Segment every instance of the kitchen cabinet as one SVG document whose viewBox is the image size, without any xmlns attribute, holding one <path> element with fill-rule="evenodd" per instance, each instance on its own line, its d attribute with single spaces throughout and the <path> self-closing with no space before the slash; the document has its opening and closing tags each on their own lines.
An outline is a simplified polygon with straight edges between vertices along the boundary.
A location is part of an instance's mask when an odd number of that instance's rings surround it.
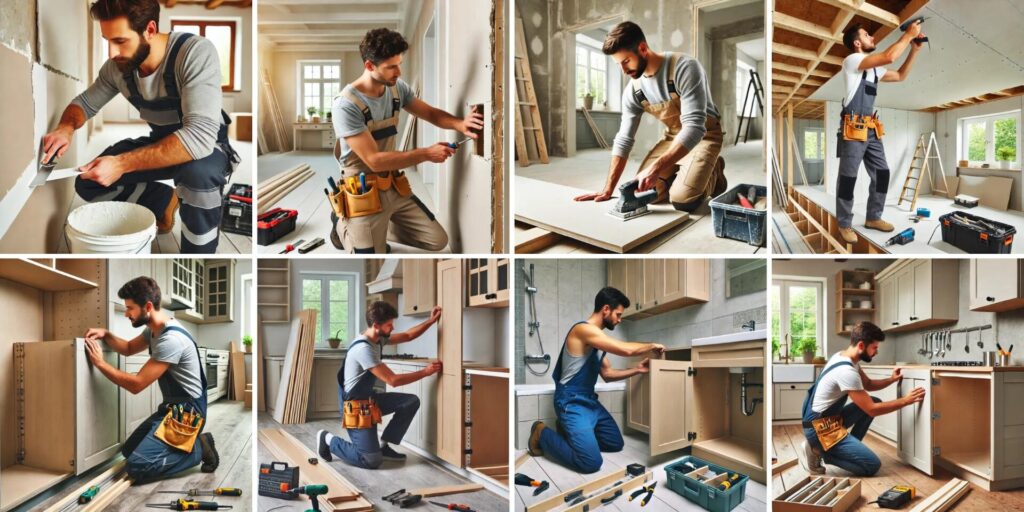
<svg viewBox="0 0 1024 512">
<path fill-rule="evenodd" d="M 154 383 L 136 394 L 122 390 L 122 401 L 121 406 L 124 411 L 124 415 L 122 439 L 126 439 L 145 420 L 157 410 L 162 401 L 162 396 L 158 384 Z M 147 356 L 136 356 L 124 357 L 124 370 L 131 374 L 137 374 L 149 359 Z"/>
<path fill-rule="evenodd" d="M 785 384 L 773 384 L 773 412 L 772 421 L 785 420 L 801 420 L 803 403 L 809 390 L 813 383 L 785 383 Z"/>
<path fill-rule="evenodd" d="M 256 260 L 257 270 L 257 311 L 260 321 L 265 324 L 291 323 L 290 295 L 290 259 L 276 259 L 262 258 Z"/>
<path fill-rule="evenodd" d="M 1017 309 L 1024 307 L 1024 274 L 1020 259 L 969 259 L 969 302 L 971 311 L 980 311 L 999 312 Z"/>
<path fill-rule="evenodd" d="M 428 315 L 436 303 L 436 286 L 437 260 L 431 259 L 402 259 L 402 274 L 403 286 L 402 290 L 403 300 L 402 314 L 406 316 Z"/>
<path fill-rule="evenodd" d="M 197 271 L 196 261 L 201 261 L 188 258 L 172 258 L 170 261 L 170 287 L 167 291 L 172 302 L 176 301 L 193 311 L 197 306 L 195 288 L 198 276 L 203 274 Z M 187 315 L 189 316 L 200 317 L 199 313 L 194 312 Z"/>
<path fill-rule="evenodd" d="M 443 315 L 437 324 L 438 338 L 438 355 L 443 364 L 443 369 L 438 375 L 436 401 L 438 413 L 437 422 L 436 454 L 442 459 L 458 467 L 463 467 L 465 463 L 464 380 L 462 361 L 463 321 L 461 313 L 463 305 L 462 297 L 464 288 L 462 259 L 441 260 L 437 265 L 437 304 L 450 313 Z"/>
<path fill-rule="evenodd" d="M 885 414 L 873 418 L 871 425 L 869 429 L 872 432 L 892 442 L 896 442 L 898 438 L 898 414 Z M 869 392 L 870 395 L 878 398 L 883 402 L 894 401 L 898 395 L 898 385 L 894 384 L 880 390 Z M 862 365 L 862 369 L 867 376 L 874 380 L 881 380 L 888 379 L 892 374 L 892 369 L 878 368 L 870 368 L 866 365 Z"/>
<path fill-rule="evenodd" d="M 879 303 L 875 296 L 876 292 L 875 272 L 866 270 L 844 270 L 837 271 L 835 278 L 836 298 L 836 330 L 839 335 L 847 337 L 850 333 L 850 328 L 860 321 L 868 321 L 875 322 L 875 315 Z M 863 307 L 864 300 L 870 302 L 869 307 Z"/>
<path fill-rule="evenodd" d="M 933 474 L 932 445 L 931 441 L 932 415 L 932 400 L 928 399 L 931 395 L 931 372 L 927 369 L 902 369 L 903 379 L 897 386 L 898 397 L 904 397 L 916 388 L 924 388 L 926 395 L 926 399 L 916 404 L 901 408 L 897 412 L 897 449 L 898 457 L 906 463 L 919 469 L 929 475 Z"/>
<path fill-rule="evenodd" d="M 340 412 L 337 375 L 344 363 L 344 359 L 339 357 L 323 357 L 315 356 L 313 364 L 308 402 L 307 419 L 341 418 Z"/>
<path fill-rule="evenodd" d="M 472 307 L 507 307 L 509 302 L 509 258 L 493 258 L 487 259 L 471 258 L 466 260 L 466 278 L 467 306 Z"/>
<path fill-rule="evenodd" d="M 946 324 L 955 323 L 958 319 L 959 306 L 958 279 L 950 277 L 958 276 L 959 260 L 941 259 L 907 259 L 899 260 L 879 273 L 876 277 L 880 291 L 880 310 L 881 328 L 888 332 L 900 332 L 926 328 Z"/>
<path fill-rule="evenodd" d="M 669 375 L 666 365 L 671 366 L 665 361 L 684 362 L 689 365 L 690 349 L 670 349 L 665 352 L 664 359 L 651 360 L 653 370 L 647 374 L 639 374 L 632 377 L 627 381 L 626 392 L 627 397 L 626 412 L 626 425 L 635 430 L 646 433 L 651 434 L 652 398 L 652 386 L 664 389 L 672 384 L 665 381 L 664 375 Z M 634 367 L 643 358 L 635 358 L 629 366 Z M 653 372 L 655 362 L 661 371 Z M 667 437 L 663 435 L 658 437 Z"/>
<path fill-rule="evenodd" d="M 617 288 L 630 298 L 632 304 L 623 312 L 623 318 L 638 319 L 708 301 L 710 297 L 710 270 L 709 259 L 644 259 L 624 260 L 609 260 L 607 273 L 608 285 Z"/>
<path fill-rule="evenodd" d="M 271 356 L 264 358 L 263 371 L 259 377 L 263 379 L 264 387 L 266 408 L 268 415 L 272 416 L 273 414 L 279 387 L 281 383 L 281 377 L 283 369 L 284 360 L 284 356 Z"/>
<path fill-rule="evenodd" d="M 205 278 L 202 284 L 203 290 L 197 292 L 198 296 L 204 296 L 205 308 L 203 315 L 205 323 L 226 322 L 233 322 L 233 292 L 235 260 L 229 259 L 227 260 L 214 260 L 206 262 L 205 269 Z"/>
</svg>

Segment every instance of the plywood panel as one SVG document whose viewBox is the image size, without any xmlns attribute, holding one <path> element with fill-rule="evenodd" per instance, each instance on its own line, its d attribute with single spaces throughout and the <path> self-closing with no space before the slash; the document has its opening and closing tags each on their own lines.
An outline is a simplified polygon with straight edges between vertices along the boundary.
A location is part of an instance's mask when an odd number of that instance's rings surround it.
<svg viewBox="0 0 1024 512">
<path fill-rule="evenodd" d="M 623 222 L 607 213 L 618 199 L 597 203 L 591 201 L 581 202 L 572 201 L 574 197 L 587 192 L 583 190 L 518 176 L 515 177 L 516 197 L 515 213 L 516 219 L 613 252 L 623 253 L 684 222 L 690 217 L 684 212 L 677 211 L 667 205 L 653 205 L 652 213 Z"/>
<path fill-rule="evenodd" d="M 692 377 L 688 376 L 688 371 L 691 367 L 689 362 L 661 360 L 651 360 L 650 365 L 650 447 L 652 456 L 682 448 L 690 444 L 687 434 L 691 429 L 691 405 L 692 392 L 691 387 Z"/>
<path fill-rule="evenodd" d="M 13 342 L 39 340 L 44 338 L 44 318 L 43 293 L 35 289 L 5 280 L 0 280 L 0 304 L 4 305 L 0 310 L 0 323 L 5 327 L 0 342 L 0 467 L 6 467 L 14 464 L 16 459 L 17 439 L 16 416 L 14 395 L 15 384 L 14 375 Z"/>
<path fill-rule="evenodd" d="M 462 311 L 463 299 L 462 260 L 443 260 L 436 265 L 438 270 L 437 285 L 438 302 L 442 307 L 443 312 L 438 327 L 438 353 L 444 368 L 438 378 L 437 405 L 437 453 L 439 457 L 459 467 L 463 466 L 463 441 L 464 403 L 462 361 Z"/>
<path fill-rule="evenodd" d="M 21 351 L 24 396 L 22 413 L 24 417 L 24 465 L 56 471 L 74 472 L 75 436 L 75 373 L 74 340 L 61 341 L 44 341 L 18 344 L 15 348 L 16 354 Z M 115 434 L 119 428 L 115 417 L 110 423 Z"/>
</svg>

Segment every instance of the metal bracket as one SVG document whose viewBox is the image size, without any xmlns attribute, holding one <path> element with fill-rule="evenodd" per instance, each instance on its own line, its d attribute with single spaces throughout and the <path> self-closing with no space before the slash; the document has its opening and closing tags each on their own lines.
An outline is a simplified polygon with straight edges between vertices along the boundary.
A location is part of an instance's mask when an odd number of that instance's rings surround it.
<svg viewBox="0 0 1024 512">
<path fill-rule="evenodd" d="M 687 375 L 690 376 L 695 376 L 697 372 L 691 365 L 687 370 Z"/>
<path fill-rule="evenodd" d="M 934 422 L 934 420 L 939 420 L 941 416 L 939 412 L 932 412 L 931 418 Z"/>
<path fill-rule="evenodd" d="M 935 456 L 940 456 L 941 454 L 940 447 L 933 447 L 932 451 L 932 455 Z"/>
<path fill-rule="evenodd" d="M 688 441 L 692 441 L 696 439 L 697 437 L 697 433 L 695 432 L 688 432 L 687 435 L 687 439 Z"/>
</svg>

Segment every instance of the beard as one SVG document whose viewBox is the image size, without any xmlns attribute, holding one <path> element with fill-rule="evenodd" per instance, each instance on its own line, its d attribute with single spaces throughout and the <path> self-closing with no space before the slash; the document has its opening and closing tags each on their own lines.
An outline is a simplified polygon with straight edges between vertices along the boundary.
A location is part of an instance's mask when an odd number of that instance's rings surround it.
<svg viewBox="0 0 1024 512">
<path fill-rule="evenodd" d="M 860 354 L 859 358 L 860 362 L 869 363 L 872 361 L 873 357 L 869 355 L 865 352 L 865 353 Z"/>
<path fill-rule="evenodd" d="M 876 46 L 872 45 L 872 46 L 862 48 L 864 54 L 865 53 L 871 53 L 876 50 Z"/>
<path fill-rule="evenodd" d="M 636 79 L 640 78 L 645 70 L 648 64 L 648 59 L 642 56 L 638 55 L 637 60 L 638 65 L 636 69 L 627 73 L 631 78 Z"/>
<path fill-rule="evenodd" d="M 150 315 L 146 314 L 142 314 L 137 318 L 132 321 L 132 326 L 136 328 L 141 327 L 149 323 L 150 319 L 151 319 Z"/>
<path fill-rule="evenodd" d="M 128 58 L 123 58 L 117 57 L 113 59 L 119 71 L 122 73 L 128 72 L 136 70 L 149 55 L 151 50 L 149 43 L 143 39 L 140 39 L 140 46 L 132 57 Z"/>
<path fill-rule="evenodd" d="M 392 80 L 385 80 L 376 76 L 371 73 L 371 78 L 375 83 L 391 87 L 396 85 L 398 80 L 398 76 Z"/>
<path fill-rule="evenodd" d="M 605 318 L 603 319 L 602 320 L 602 324 L 603 328 L 612 331 L 614 330 L 616 325 L 612 322 L 611 318 Z"/>
</svg>

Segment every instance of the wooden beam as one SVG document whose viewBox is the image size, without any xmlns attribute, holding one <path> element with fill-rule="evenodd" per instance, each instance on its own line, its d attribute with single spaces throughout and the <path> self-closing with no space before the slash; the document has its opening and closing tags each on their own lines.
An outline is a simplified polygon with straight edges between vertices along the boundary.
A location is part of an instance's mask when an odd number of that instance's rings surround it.
<svg viewBox="0 0 1024 512">
<path fill-rule="evenodd" d="M 814 51 L 782 43 L 772 42 L 772 51 L 781 55 L 810 61 L 814 61 L 818 60 L 818 56 Z M 819 61 L 836 65 L 842 66 L 843 59 L 831 55 L 827 55 Z"/>
<path fill-rule="evenodd" d="M 786 71 L 787 72 L 796 73 L 800 75 L 808 74 L 814 76 L 826 78 L 831 78 L 833 75 L 827 72 L 815 69 L 808 69 L 805 67 L 788 64 L 780 62 L 772 62 L 772 70 Z"/>
<path fill-rule="evenodd" d="M 786 14 L 781 12 L 775 11 L 773 14 L 773 25 L 778 28 L 782 28 L 797 33 L 813 37 L 820 40 L 829 41 L 836 43 L 841 43 L 842 39 L 837 37 L 827 28 Z"/>
<path fill-rule="evenodd" d="M 281 13 L 272 11 L 260 12 L 258 22 L 258 26 L 271 25 L 311 25 L 334 24 L 358 24 L 369 23 L 373 24 L 386 23 L 393 23 L 396 27 L 401 18 L 397 12 L 373 12 L 363 13 L 339 10 L 332 12 L 323 12 L 312 14 Z"/>
<path fill-rule="evenodd" d="M 855 14 L 879 23 L 884 26 L 895 28 L 901 23 L 897 15 L 874 5 L 861 0 L 818 0 L 819 2 L 833 6 L 847 11 L 851 11 Z"/>
<path fill-rule="evenodd" d="M 225 2 L 223 1 L 225 0 L 210 0 L 206 3 L 205 7 L 210 10 L 215 9 Z"/>
</svg>

